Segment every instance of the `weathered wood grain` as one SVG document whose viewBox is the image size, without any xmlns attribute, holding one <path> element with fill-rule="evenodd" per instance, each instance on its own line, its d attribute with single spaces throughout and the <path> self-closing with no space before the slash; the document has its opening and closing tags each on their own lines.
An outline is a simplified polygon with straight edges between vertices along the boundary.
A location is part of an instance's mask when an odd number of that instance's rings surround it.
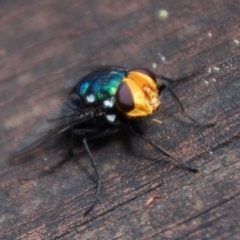
<svg viewBox="0 0 240 240">
<path fill-rule="evenodd" d="M 55 1 L 51 0 L 27 1 L 0 1 L 0 155 L 0 239 L 239 239 L 240 233 L 240 133 L 240 66 L 240 5 L 238 1 L 188 1 L 184 0 L 178 1 L 124 1 Z M 143 121 L 142 126 L 151 139 L 185 162 L 193 164 L 201 171 L 197 174 L 189 173 L 177 167 L 168 159 L 154 150 L 140 139 L 126 134 L 103 140 L 91 146 L 92 153 L 95 157 L 104 180 L 99 203 L 87 217 L 83 217 L 84 210 L 92 203 L 96 185 L 96 179 L 87 155 L 83 150 L 81 143 L 76 143 L 75 158 L 59 168 L 54 172 L 43 177 L 38 177 L 41 172 L 56 164 L 66 155 L 67 140 L 63 138 L 54 140 L 50 143 L 18 160 L 13 160 L 11 154 L 33 126 L 57 107 L 61 102 L 64 94 L 74 82 L 80 78 L 83 70 L 88 66 L 98 64 L 112 64 L 130 67 L 143 66 L 151 68 L 156 65 L 155 71 L 170 77 L 177 78 L 204 66 L 204 70 L 197 76 L 189 80 L 175 84 L 174 90 L 190 115 L 201 122 L 216 122 L 215 126 L 211 128 L 196 127 L 181 116 L 167 91 L 162 94 L 162 110 L 150 118 Z M 159 20 L 158 13 L 159 9 L 166 9 L 169 13 L 169 18 L 165 21 Z M 155 194 L 160 197 L 147 206 L 146 201 Z M 160 120 L 162 124 L 152 121 L 152 118 Z M 166 63 L 162 62 L 161 56 L 166 57 Z"/>
</svg>

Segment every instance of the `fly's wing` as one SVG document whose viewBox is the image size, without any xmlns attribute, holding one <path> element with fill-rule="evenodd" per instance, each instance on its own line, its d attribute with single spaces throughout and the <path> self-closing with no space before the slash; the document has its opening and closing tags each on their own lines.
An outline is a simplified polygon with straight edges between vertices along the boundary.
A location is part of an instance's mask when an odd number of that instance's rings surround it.
<svg viewBox="0 0 240 240">
<path fill-rule="evenodd" d="M 127 71 L 125 68 L 117 66 L 95 66 L 89 74 L 84 77 L 76 84 L 68 98 L 64 101 L 62 106 L 45 120 L 36 126 L 35 130 L 23 141 L 15 155 L 20 155 L 25 153 L 37 147 L 51 138 L 77 125 L 80 125 L 86 123 L 92 119 L 92 114 L 88 110 L 85 104 L 83 103 L 78 94 L 76 94 L 76 88 L 81 81 L 85 81 L 90 84 L 91 91 L 102 91 L 91 86 L 103 86 L 103 84 L 107 84 L 111 79 L 115 80 L 115 75 L 119 78 L 121 78 L 121 74 L 125 74 Z M 121 73 L 119 76 L 119 71 Z"/>
<path fill-rule="evenodd" d="M 80 125 L 89 121 L 92 117 L 91 115 L 84 106 L 81 101 L 78 95 L 72 93 L 63 103 L 61 107 L 42 122 L 36 126 L 34 130 L 30 134 L 23 142 L 20 146 L 18 151 L 13 155 L 20 155 L 25 153 L 37 147 L 51 138 L 75 126 L 76 125 Z"/>
</svg>

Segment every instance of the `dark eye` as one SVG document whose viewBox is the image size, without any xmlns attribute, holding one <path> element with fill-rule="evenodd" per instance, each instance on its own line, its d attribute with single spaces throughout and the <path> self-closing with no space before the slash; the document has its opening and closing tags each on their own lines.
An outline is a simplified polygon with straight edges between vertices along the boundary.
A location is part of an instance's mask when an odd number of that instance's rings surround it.
<svg viewBox="0 0 240 240">
<path fill-rule="evenodd" d="M 130 70 L 132 71 L 139 72 L 144 74 L 148 76 L 154 80 L 156 83 L 156 77 L 154 73 L 148 69 L 146 68 L 138 68 Z"/>
<path fill-rule="evenodd" d="M 122 82 L 119 86 L 117 91 L 116 94 L 116 99 L 117 105 L 120 110 L 124 112 L 128 112 L 134 109 L 135 105 L 134 104 L 134 100 L 130 88 L 129 90 L 129 86 L 124 82 Z"/>
</svg>

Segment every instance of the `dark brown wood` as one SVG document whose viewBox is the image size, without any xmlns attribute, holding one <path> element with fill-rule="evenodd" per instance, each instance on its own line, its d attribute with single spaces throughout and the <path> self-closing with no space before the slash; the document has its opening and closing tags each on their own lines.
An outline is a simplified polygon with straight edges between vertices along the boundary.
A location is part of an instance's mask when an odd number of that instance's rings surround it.
<svg viewBox="0 0 240 240">
<path fill-rule="evenodd" d="M 0 239 L 9 239 L 239 239 L 240 233 L 240 136 L 239 132 L 240 122 L 240 5 L 238 1 L 226 1 L 222 0 L 210 1 L 145 1 L 141 0 L 131 1 L 78 1 L 74 0 L 64 1 L 44 0 L 40 1 L 0 1 L 0 134 Z M 96 179 L 87 155 L 83 150 L 81 143 L 76 143 L 75 157 L 52 173 L 39 178 L 40 173 L 56 164 L 65 156 L 68 141 L 63 138 L 54 140 L 46 146 L 26 155 L 21 159 L 13 159 L 11 154 L 33 126 L 57 107 L 61 102 L 63 92 L 82 76 L 82 70 L 88 66 L 97 64 L 111 64 L 133 67 L 143 66 L 150 68 L 157 66 L 154 71 L 166 76 L 175 78 L 183 76 L 204 66 L 205 68 L 194 78 L 175 84 L 174 89 L 189 114 L 202 123 L 215 122 L 215 126 L 211 128 L 196 127 L 181 116 L 167 91 L 162 94 L 162 109 L 152 117 L 143 121 L 143 127 L 152 140 L 185 162 L 192 164 L 201 171 L 196 174 L 187 172 L 177 167 L 167 158 L 136 137 L 121 136 L 107 139 L 90 147 L 95 157 L 104 180 L 99 202 L 91 213 L 84 219 L 83 214 L 93 200 L 96 184 Z M 164 22 L 158 16 L 159 9 L 166 9 L 170 15 Z M 153 195 L 160 196 L 147 206 L 146 201 Z M 166 62 L 162 63 L 161 56 L 166 57 Z M 157 118 L 162 124 L 152 120 Z"/>
</svg>

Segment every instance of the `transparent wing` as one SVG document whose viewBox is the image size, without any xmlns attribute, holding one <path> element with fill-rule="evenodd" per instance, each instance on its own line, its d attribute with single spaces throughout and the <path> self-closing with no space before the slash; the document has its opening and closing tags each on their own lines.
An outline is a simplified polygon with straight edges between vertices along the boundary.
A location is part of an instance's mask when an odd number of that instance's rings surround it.
<svg viewBox="0 0 240 240">
<path fill-rule="evenodd" d="M 87 122 L 92 119 L 92 117 L 89 112 L 86 108 L 82 103 L 78 95 L 72 93 L 63 103 L 61 107 L 43 121 L 38 124 L 25 140 L 21 143 L 19 148 L 14 155 L 20 155 L 25 153 L 37 147 L 51 138 L 77 125 L 80 125 Z"/>
</svg>

